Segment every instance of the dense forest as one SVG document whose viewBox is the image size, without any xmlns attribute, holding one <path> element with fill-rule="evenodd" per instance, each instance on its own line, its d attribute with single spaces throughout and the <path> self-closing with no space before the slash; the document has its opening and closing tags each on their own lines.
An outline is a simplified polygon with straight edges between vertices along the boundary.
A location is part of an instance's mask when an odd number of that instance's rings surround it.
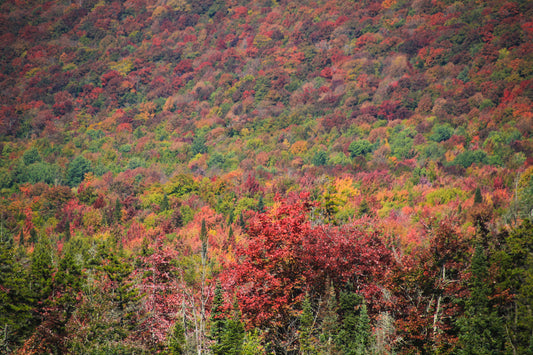
<svg viewBox="0 0 533 355">
<path fill-rule="evenodd" d="M 533 354 L 533 2 L 528 0 L 154 0 L 8 0 L 0 2 L 0 354 Z"/>
</svg>

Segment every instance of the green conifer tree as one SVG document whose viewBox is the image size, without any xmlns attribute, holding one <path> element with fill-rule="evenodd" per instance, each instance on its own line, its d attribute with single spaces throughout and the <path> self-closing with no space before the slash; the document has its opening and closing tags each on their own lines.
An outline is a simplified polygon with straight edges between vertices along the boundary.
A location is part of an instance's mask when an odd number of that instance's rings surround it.
<svg viewBox="0 0 533 355">
<path fill-rule="evenodd" d="M 221 354 L 221 347 L 223 334 L 225 330 L 226 324 L 226 315 L 224 311 L 224 303 L 221 284 L 217 282 L 214 293 L 214 296 L 211 310 L 210 323 L 211 323 L 210 334 L 211 339 L 215 341 L 215 342 L 212 348 L 214 354 Z"/>
<path fill-rule="evenodd" d="M 169 338 L 169 342 L 168 349 L 170 355 L 180 355 L 186 353 L 186 344 L 185 329 L 183 323 L 179 320 L 172 326 L 171 334 Z"/>
<path fill-rule="evenodd" d="M 169 209 L 169 200 L 167 194 L 164 194 L 163 198 L 160 204 L 160 209 L 161 211 L 165 211 Z"/>
<path fill-rule="evenodd" d="M 34 244 L 37 243 L 38 239 L 39 239 L 36 231 L 35 228 L 32 228 L 30 231 L 30 240 L 29 238 L 30 243 Z"/>
<path fill-rule="evenodd" d="M 228 237 L 228 242 L 230 245 L 234 243 L 235 242 L 235 238 L 233 229 L 231 225 L 229 226 Z"/>
<path fill-rule="evenodd" d="M 310 355 L 311 354 L 318 354 L 315 346 L 315 342 L 313 338 L 314 318 L 312 306 L 308 295 L 306 295 L 302 304 L 302 313 L 300 317 L 299 337 L 300 345 L 300 354 Z"/>
<path fill-rule="evenodd" d="M 67 219 L 65 228 L 64 237 L 64 241 L 67 242 L 71 239 L 71 231 L 70 220 Z"/>
<path fill-rule="evenodd" d="M 465 315 L 458 322 L 460 331 L 459 338 L 460 343 L 459 350 L 459 354 L 493 354 L 502 353 L 504 349 L 504 339 L 502 319 L 498 315 L 492 304 L 490 299 L 493 293 L 492 283 L 489 278 L 487 258 L 481 246 L 477 245 L 473 258 L 472 257 L 471 272 L 472 274 L 469 286 L 470 292 L 470 297 L 466 300 L 465 307 Z"/>
<path fill-rule="evenodd" d="M 331 284 L 328 289 L 324 314 L 322 316 L 322 320 L 320 330 L 320 352 L 326 354 L 333 354 L 337 353 L 335 347 L 335 340 L 339 329 L 338 318 L 338 304 L 335 290 L 332 284 Z"/>
<path fill-rule="evenodd" d="M 336 340 L 338 348 L 342 354 L 351 355 L 362 355 L 371 353 L 371 348 L 372 336 L 370 323 L 363 297 L 351 291 L 340 292 L 339 302 L 340 328 Z"/>
<path fill-rule="evenodd" d="M 241 210 L 239 217 L 239 223 L 240 227 L 244 229 L 246 226 L 246 222 L 245 222 L 243 213 Z"/>
<path fill-rule="evenodd" d="M 326 220 L 328 223 L 337 224 L 336 217 L 335 217 L 339 210 L 339 199 L 335 195 L 335 187 L 333 184 L 329 184 L 326 189 L 323 196 L 324 200 L 324 207 Z"/>
<path fill-rule="evenodd" d="M 42 307 L 42 302 L 46 300 L 52 293 L 52 276 L 54 271 L 53 268 L 52 248 L 50 240 L 46 237 L 42 237 L 36 245 L 31 256 L 31 262 L 29 280 L 29 286 L 34 304 L 37 308 L 37 313 L 39 313 L 39 307 Z"/>
<path fill-rule="evenodd" d="M 505 296 L 500 302 L 499 309 L 503 316 L 506 338 L 506 353 L 513 354 L 524 354 L 533 355 L 533 223 L 529 220 L 524 220 L 520 225 L 504 236 L 504 247 L 492 259 L 492 263 L 499 266 L 498 289 L 513 295 L 511 302 Z"/>
<path fill-rule="evenodd" d="M 124 338 L 129 334 L 135 322 L 137 314 L 136 310 L 138 306 L 138 302 L 141 298 L 140 293 L 130 279 L 133 272 L 133 266 L 131 261 L 126 258 L 124 251 L 121 249 L 117 251 L 109 250 L 103 250 L 101 256 L 106 262 L 100 267 L 107 277 L 110 283 L 109 287 L 113 291 L 108 295 L 114 308 L 114 322 L 117 329 L 117 334 L 123 334 Z"/>
<path fill-rule="evenodd" d="M 264 213 L 265 209 L 265 206 L 263 196 L 260 196 L 258 201 L 257 208 L 257 212 L 262 213 Z"/>
<path fill-rule="evenodd" d="M 228 217 L 227 225 L 229 226 L 230 225 L 234 222 L 235 217 L 235 213 L 233 208 L 231 209 L 230 209 Z"/>
<path fill-rule="evenodd" d="M 193 138 L 193 142 L 191 146 L 191 149 L 194 155 L 207 153 L 207 149 L 205 135 L 204 133 L 199 133 Z"/>
<path fill-rule="evenodd" d="M 23 266 L 27 262 L 24 250 L 20 249 L 22 253 L 18 253 L 11 243 L 6 243 L 5 241 L 0 244 L 0 349 L 0 353 L 12 353 L 22 342 L 32 329 L 32 304 L 31 295 L 28 285 L 27 273 Z"/>
<path fill-rule="evenodd" d="M 205 219 L 202 219 L 201 225 L 200 238 L 200 239 L 202 243 L 202 257 L 204 260 L 207 256 L 208 240 L 208 233 L 206 225 Z"/>
<path fill-rule="evenodd" d="M 215 341 L 211 348 L 211 349 L 215 355 L 238 355 L 242 354 L 243 343 L 245 338 L 245 333 L 244 326 L 242 322 L 238 305 L 236 301 L 233 306 L 233 310 L 231 316 L 228 315 L 224 308 L 224 302 L 221 285 L 217 281 L 210 318 L 211 326 L 211 339 Z"/>
<path fill-rule="evenodd" d="M 245 337 L 245 331 L 244 326 L 241 320 L 241 316 L 237 302 L 235 301 L 233 308 L 232 316 L 226 320 L 225 328 L 223 333 L 221 346 L 222 354 L 231 355 L 241 355 L 243 350 L 243 344 Z"/>
<path fill-rule="evenodd" d="M 113 212 L 113 222 L 120 222 L 122 215 L 122 204 L 121 204 L 119 199 L 117 198 L 116 198 L 114 207 Z"/>
<path fill-rule="evenodd" d="M 359 212 L 358 210 L 359 216 L 363 216 L 369 214 L 370 212 L 370 208 L 366 199 L 363 199 L 359 207 Z"/>
<path fill-rule="evenodd" d="M 83 282 L 81 265 L 77 262 L 71 245 L 67 244 L 64 249 L 64 253 L 58 264 L 57 270 L 53 276 L 51 285 L 52 291 L 50 296 L 45 302 L 45 311 L 42 315 L 42 322 L 37 328 L 32 340 L 32 346 L 37 347 L 39 353 L 46 353 L 59 354 L 68 352 L 68 344 L 69 334 L 67 325 L 75 311 L 79 301 L 79 297 Z"/>
<path fill-rule="evenodd" d="M 483 202 L 483 198 L 482 196 L 480 187 L 478 187 L 475 189 L 474 198 L 474 204 L 479 204 Z"/>
</svg>

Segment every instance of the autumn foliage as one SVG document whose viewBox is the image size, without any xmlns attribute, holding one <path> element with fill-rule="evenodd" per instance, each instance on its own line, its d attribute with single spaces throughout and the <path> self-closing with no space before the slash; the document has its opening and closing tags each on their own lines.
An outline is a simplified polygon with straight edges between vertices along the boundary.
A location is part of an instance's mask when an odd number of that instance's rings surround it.
<svg viewBox="0 0 533 355">
<path fill-rule="evenodd" d="M 0 3 L 0 353 L 244 353 L 320 353 L 429 354 L 482 352 L 527 353 L 531 345 L 531 212 L 533 208 L 533 10 L 529 1 L 368 0 L 289 1 L 225 0 L 26 1 L 10 0 Z"/>
</svg>

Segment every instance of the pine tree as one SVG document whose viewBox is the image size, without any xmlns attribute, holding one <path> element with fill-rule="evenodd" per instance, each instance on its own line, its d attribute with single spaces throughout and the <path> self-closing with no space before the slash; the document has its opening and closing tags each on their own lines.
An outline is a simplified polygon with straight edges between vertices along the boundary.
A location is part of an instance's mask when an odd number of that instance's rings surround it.
<svg viewBox="0 0 533 355">
<path fill-rule="evenodd" d="M 183 217 L 180 209 L 179 208 L 175 208 L 172 213 L 171 215 L 171 219 L 172 225 L 176 228 L 182 227 L 183 225 Z"/>
<path fill-rule="evenodd" d="M 244 229 L 246 226 L 246 224 L 244 218 L 243 212 L 241 210 L 239 217 L 239 223 L 240 227 Z"/>
<path fill-rule="evenodd" d="M 125 260 L 123 249 L 116 252 L 110 250 L 103 250 L 101 257 L 106 261 L 100 266 L 109 281 L 109 286 L 112 291 L 109 296 L 114 308 L 117 326 L 123 334 L 127 334 L 135 321 L 136 315 L 135 309 L 138 302 L 141 297 L 136 287 L 130 282 L 130 278 L 133 272 L 133 266 L 130 260 Z"/>
<path fill-rule="evenodd" d="M 70 220 L 67 219 L 65 228 L 64 241 L 67 242 L 71 239 L 71 231 Z"/>
<path fill-rule="evenodd" d="M 37 327 L 36 332 L 32 338 L 32 345 L 40 353 L 66 353 L 68 348 L 67 345 L 68 333 L 67 326 L 77 306 L 83 282 L 82 277 L 82 271 L 81 267 L 75 259 L 72 246 L 67 244 L 65 250 L 64 254 L 60 261 L 56 272 L 52 278 L 52 292 L 49 298 L 45 302 L 45 306 L 42 310 L 42 323 Z"/>
<path fill-rule="evenodd" d="M 73 250 L 67 246 L 66 250 L 59 263 L 57 272 L 54 276 L 53 286 L 56 292 L 56 296 L 54 302 L 57 306 L 61 308 L 64 313 L 65 321 L 68 321 L 74 309 L 77 302 L 77 296 L 81 289 L 83 281 L 82 276 L 82 270 L 81 266 L 76 259 Z"/>
<path fill-rule="evenodd" d="M 212 348 L 213 352 L 216 354 L 221 354 L 221 346 L 223 334 L 225 330 L 226 324 L 225 319 L 226 315 L 224 311 L 224 302 L 222 292 L 222 288 L 220 282 L 217 282 L 215 289 L 210 318 L 211 326 L 210 333 L 211 339 L 215 341 L 215 343 Z"/>
<path fill-rule="evenodd" d="M 470 292 L 470 297 L 466 300 L 464 317 L 458 320 L 460 332 L 459 336 L 460 346 L 459 354 L 489 354 L 502 353 L 504 349 L 504 329 L 501 317 L 500 319 L 490 300 L 493 293 L 492 284 L 489 278 L 487 258 L 481 246 L 477 245 L 473 258 L 472 257 L 471 272 L 472 274 L 469 286 Z"/>
<path fill-rule="evenodd" d="M 225 328 L 223 333 L 222 342 L 221 346 L 222 354 L 231 355 L 238 355 L 242 354 L 243 347 L 243 343 L 245 338 L 245 331 L 244 326 L 241 320 L 241 316 L 237 302 L 235 302 L 233 306 L 233 312 L 232 317 L 226 320 Z"/>
<path fill-rule="evenodd" d="M 482 196 L 480 187 L 478 187 L 475 189 L 474 200 L 474 204 L 479 204 L 483 202 L 483 198 Z"/>
<path fill-rule="evenodd" d="M 160 209 L 161 211 L 165 211 L 169 209 L 169 200 L 167 194 L 164 194 L 163 198 L 160 205 Z"/>
<path fill-rule="evenodd" d="M 31 295 L 28 288 L 28 282 L 26 270 L 22 266 L 26 261 L 26 256 L 23 249 L 19 249 L 23 253 L 17 253 L 17 251 L 10 243 L 2 242 L 0 245 L 0 345 L 0 353 L 11 353 L 24 339 L 32 329 L 32 304 Z"/>
<path fill-rule="evenodd" d="M 35 229 L 36 228 L 31 228 L 30 233 L 30 242 L 34 244 L 35 243 L 38 241 L 38 237 L 37 232 Z"/>
<path fill-rule="evenodd" d="M 176 355 L 185 354 L 186 350 L 186 344 L 185 329 L 183 324 L 181 321 L 177 321 L 172 327 L 171 334 L 169 340 L 168 350 L 170 355 Z"/>
<path fill-rule="evenodd" d="M 300 340 L 300 353 L 308 355 L 309 354 L 316 354 L 317 352 L 314 343 L 313 338 L 314 318 L 312 306 L 308 295 L 306 295 L 302 304 L 302 314 L 300 317 L 299 340 Z"/>
<path fill-rule="evenodd" d="M 207 149 L 205 135 L 204 133 L 199 133 L 193 138 L 193 142 L 191 146 L 191 149 L 194 155 L 206 153 Z"/>
<path fill-rule="evenodd" d="M 120 222 L 120 221 L 122 217 L 122 205 L 119 200 L 120 199 L 116 198 L 114 207 L 113 212 L 113 222 Z"/>
<path fill-rule="evenodd" d="M 339 327 L 338 320 L 338 305 L 335 290 L 332 284 L 330 284 L 327 294 L 327 296 L 324 314 L 322 316 L 322 320 L 320 330 L 320 349 L 322 353 L 336 353 L 334 340 L 336 339 L 337 333 Z"/>
<path fill-rule="evenodd" d="M 205 259 L 207 255 L 208 241 L 208 233 L 205 220 L 206 219 L 202 219 L 201 225 L 200 238 L 200 239 L 202 243 L 202 258 Z"/>
<path fill-rule="evenodd" d="M 370 212 L 370 208 L 366 199 L 363 199 L 363 200 L 360 205 L 358 212 L 359 216 L 363 216 L 369 214 Z"/>
<path fill-rule="evenodd" d="M 265 206 L 263 196 L 260 196 L 258 201 L 257 208 L 257 212 L 262 213 L 264 213 L 265 209 Z"/>
<path fill-rule="evenodd" d="M 329 185 L 324 193 L 324 205 L 326 220 L 328 223 L 337 224 L 335 217 L 339 210 L 339 205 L 340 201 L 335 195 L 335 185 Z"/>
<path fill-rule="evenodd" d="M 211 348 L 211 349 L 215 355 L 238 355 L 242 353 L 242 349 L 245 336 L 244 326 L 241 320 L 239 308 L 237 302 L 234 303 L 231 317 L 228 317 L 228 315 L 224 308 L 224 302 L 221 285 L 217 282 L 214 295 L 210 321 L 211 323 L 211 339 L 215 341 Z"/>
<path fill-rule="evenodd" d="M 504 320 L 506 333 L 506 353 L 513 354 L 526 354 L 533 355 L 533 230 L 533 223 L 529 220 L 525 220 L 519 226 L 504 235 L 504 245 L 497 255 L 492 258 L 492 263 L 499 266 L 498 285 L 499 290 L 512 295 L 511 301 L 506 297 L 502 298 L 498 306 Z"/>
<path fill-rule="evenodd" d="M 233 232 L 233 228 L 230 224 L 228 234 L 228 243 L 229 245 L 233 245 L 235 241 L 234 230 Z"/>
<path fill-rule="evenodd" d="M 132 335 L 135 328 L 138 327 L 140 303 L 140 296 L 137 288 L 132 279 L 133 266 L 131 260 L 126 259 L 121 249 L 116 251 L 109 247 L 114 243 L 109 240 L 98 245 L 96 253 L 90 253 L 83 264 L 84 268 L 83 276 L 85 281 L 81 287 L 81 291 L 78 295 L 79 300 L 69 322 L 68 349 L 70 353 L 88 354 L 99 353 L 137 353 L 142 345 L 138 342 L 125 340 L 133 339 Z M 80 324 L 82 325 L 71 328 L 71 324 Z"/>
<path fill-rule="evenodd" d="M 339 331 L 336 340 L 338 348 L 342 354 L 351 355 L 362 355 L 372 353 L 370 352 L 372 336 L 370 323 L 363 297 L 351 291 L 340 292 L 339 303 L 339 311 L 341 318 Z"/>
<path fill-rule="evenodd" d="M 29 280 L 29 287 L 34 304 L 39 312 L 39 308 L 42 304 L 52 293 L 52 278 L 53 272 L 52 247 L 49 239 L 45 237 L 41 237 L 39 241 L 35 246 L 34 250 L 31 256 L 31 262 Z"/>
</svg>

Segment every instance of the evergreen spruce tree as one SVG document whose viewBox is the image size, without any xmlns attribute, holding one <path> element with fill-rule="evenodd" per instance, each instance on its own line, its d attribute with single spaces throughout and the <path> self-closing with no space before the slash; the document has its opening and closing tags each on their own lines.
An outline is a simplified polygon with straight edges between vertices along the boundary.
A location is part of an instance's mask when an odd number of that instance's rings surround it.
<svg viewBox="0 0 533 355">
<path fill-rule="evenodd" d="M 265 209 L 265 206 L 263 196 L 260 196 L 258 201 L 257 208 L 257 212 L 262 213 L 264 213 Z"/>
<path fill-rule="evenodd" d="M 472 258 L 471 273 L 472 274 L 469 286 L 470 292 L 470 297 L 466 300 L 464 317 L 458 320 L 460 332 L 459 337 L 460 345 L 459 354 L 495 354 L 502 353 L 504 349 L 504 328 L 502 322 L 492 304 L 490 298 L 493 293 L 492 284 L 489 278 L 487 258 L 481 246 L 478 245 Z"/>
<path fill-rule="evenodd" d="M 67 343 L 68 336 L 67 325 L 77 306 L 82 284 L 82 268 L 76 261 L 72 252 L 72 248 L 69 244 L 65 244 L 64 253 L 54 274 L 51 265 L 51 250 L 50 243 L 46 238 L 42 238 L 37 245 L 32 258 L 33 262 L 30 277 L 30 283 L 36 300 L 44 300 L 36 303 L 36 311 L 40 316 L 40 323 L 31 339 L 31 346 L 35 348 L 38 353 L 51 353 L 56 354 L 68 352 Z"/>
<path fill-rule="evenodd" d="M 335 195 L 335 186 L 331 184 L 325 190 L 323 198 L 324 198 L 324 207 L 326 220 L 328 223 L 337 224 L 336 218 L 335 217 L 339 210 L 339 199 Z"/>
<path fill-rule="evenodd" d="M 115 319 L 115 326 L 117 330 L 117 334 L 122 334 L 124 338 L 130 333 L 131 329 L 135 323 L 137 305 L 141 297 L 138 290 L 130 281 L 131 274 L 133 273 L 133 266 L 130 260 L 126 260 L 123 250 L 116 251 L 110 250 L 103 250 L 101 257 L 107 261 L 100 267 L 108 278 L 112 292 L 109 296 L 110 300 L 114 307 Z"/>
<path fill-rule="evenodd" d="M 114 207 L 113 212 L 113 222 L 120 222 L 120 221 L 122 217 L 122 205 L 119 200 L 120 199 L 116 198 Z"/>
<path fill-rule="evenodd" d="M 176 228 L 182 227 L 183 225 L 183 217 L 180 209 L 179 208 L 175 208 L 172 212 L 171 217 L 172 225 Z"/>
<path fill-rule="evenodd" d="M 81 266 L 77 261 L 71 248 L 67 247 L 65 252 L 59 262 L 58 270 L 54 278 L 54 288 L 59 291 L 57 301 L 65 311 L 67 317 L 71 314 L 77 301 L 76 298 L 77 294 L 80 290 L 83 282 L 82 275 L 82 270 Z"/>
<path fill-rule="evenodd" d="M 26 256 L 22 248 L 22 253 L 18 253 L 11 243 L 6 243 L 5 241 L 0 244 L 0 349 L 0 353 L 12 353 L 22 342 L 32 329 L 32 306 L 31 295 L 28 288 L 28 283 L 26 270 L 22 267 L 26 262 Z"/>
<path fill-rule="evenodd" d="M 231 317 L 228 317 L 228 315 L 224 308 L 224 303 L 221 285 L 217 281 L 211 313 L 211 339 L 215 341 L 211 348 L 211 349 L 215 355 L 237 355 L 242 354 L 242 351 L 245 334 L 244 326 L 241 320 L 239 308 L 237 302 L 234 303 Z"/>
<path fill-rule="evenodd" d="M 203 154 L 207 152 L 205 133 L 202 132 L 194 136 L 193 141 L 191 145 L 191 149 L 194 155 L 201 154 Z"/>
<path fill-rule="evenodd" d="M 311 303 L 308 295 L 305 296 L 302 306 L 302 314 L 300 317 L 299 338 L 300 344 L 300 354 L 310 355 L 311 354 L 317 354 L 313 339 L 314 316 Z"/>
<path fill-rule="evenodd" d="M 492 263 L 499 266 L 498 288 L 514 296 L 510 302 L 507 297 L 503 298 L 498 306 L 505 324 L 506 344 L 506 353 L 513 354 L 522 354 L 533 355 L 533 223 L 529 220 L 524 220 L 521 224 L 504 237 L 504 245 L 501 251 L 492 258 Z"/>
<path fill-rule="evenodd" d="M 64 241 L 67 242 L 71 239 L 71 233 L 70 220 L 67 219 L 65 228 L 64 237 Z"/>
<path fill-rule="evenodd" d="M 243 212 L 241 210 L 239 217 L 239 224 L 241 228 L 245 229 L 246 225 L 244 218 Z"/>
<path fill-rule="evenodd" d="M 358 212 L 359 216 L 363 216 L 369 214 L 371 210 L 366 199 L 363 199 L 359 207 L 359 208 Z"/>
<path fill-rule="evenodd" d="M 245 337 L 245 331 L 244 326 L 241 320 L 241 316 L 237 302 L 235 301 L 233 308 L 232 317 L 226 320 L 226 323 L 222 338 L 220 350 L 222 350 L 222 354 L 231 355 L 238 355 L 242 354 L 243 349 L 243 345 Z"/>
<path fill-rule="evenodd" d="M 185 329 L 183 323 L 180 321 L 178 321 L 173 325 L 169 339 L 169 343 L 168 348 L 170 355 L 180 355 L 186 353 L 186 344 Z"/>
<path fill-rule="evenodd" d="M 372 336 L 370 323 L 363 297 L 351 291 L 340 292 L 339 302 L 340 324 L 340 328 L 336 338 L 337 347 L 342 354 L 351 355 L 365 355 L 371 353 L 371 344 Z"/>
<path fill-rule="evenodd" d="M 35 228 L 31 228 L 30 233 L 30 242 L 34 244 L 38 241 L 39 237 L 38 239 L 37 230 L 36 232 Z"/>
<path fill-rule="evenodd" d="M 200 238 L 200 239 L 202 243 L 202 258 L 205 259 L 207 255 L 208 241 L 208 233 L 205 220 L 206 219 L 202 219 L 201 225 Z"/>
<path fill-rule="evenodd" d="M 75 259 L 71 245 L 66 244 L 64 254 L 60 260 L 57 270 L 52 279 L 52 294 L 46 301 L 46 308 L 43 314 L 42 322 L 39 326 L 33 339 L 34 344 L 38 349 L 38 353 L 48 353 L 59 354 L 68 352 L 68 332 L 67 325 L 76 309 L 83 283 L 81 266 Z"/>
<path fill-rule="evenodd" d="M 221 347 L 223 334 L 225 330 L 226 324 L 226 315 L 224 311 L 224 303 L 221 286 L 220 282 L 217 282 L 215 290 L 214 295 L 212 306 L 210 319 L 211 325 L 210 333 L 211 339 L 215 341 L 215 343 L 212 348 L 214 354 L 221 354 Z"/>
<path fill-rule="evenodd" d="M 41 307 L 43 306 L 43 302 L 48 299 L 52 292 L 52 276 L 54 271 L 53 267 L 52 248 L 50 241 L 47 237 L 42 237 L 37 244 L 35 244 L 34 250 L 31 256 L 31 262 L 29 278 L 29 287 L 34 306 L 38 314 L 41 313 Z"/>
<path fill-rule="evenodd" d="M 338 318 L 338 304 L 334 287 L 330 285 L 328 290 L 324 314 L 322 316 L 322 320 L 320 328 L 320 347 L 321 353 L 330 354 L 336 353 L 335 346 L 335 340 L 339 329 Z"/>
<path fill-rule="evenodd" d="M 475 189 L 474 198 L 474 204 L 479 204 L 483 202 L 483 198 L 482 196 L 480 187 L 478 187 Z"/>
<path fill-rule="evenodd" d="M 228 237 L 228 242 L 230 245 L 234 243 L 235 242 L 235 238 L 233 229 L 231 225 L 229 226 Z"/>
<path fill-rule="evenodd" d="M 164 194 L 163 198 L 161 202 L 160 207 L 161 211 L 165 211 L 169 209 L 169 200 L 167 194 Z"/>
</svg>

